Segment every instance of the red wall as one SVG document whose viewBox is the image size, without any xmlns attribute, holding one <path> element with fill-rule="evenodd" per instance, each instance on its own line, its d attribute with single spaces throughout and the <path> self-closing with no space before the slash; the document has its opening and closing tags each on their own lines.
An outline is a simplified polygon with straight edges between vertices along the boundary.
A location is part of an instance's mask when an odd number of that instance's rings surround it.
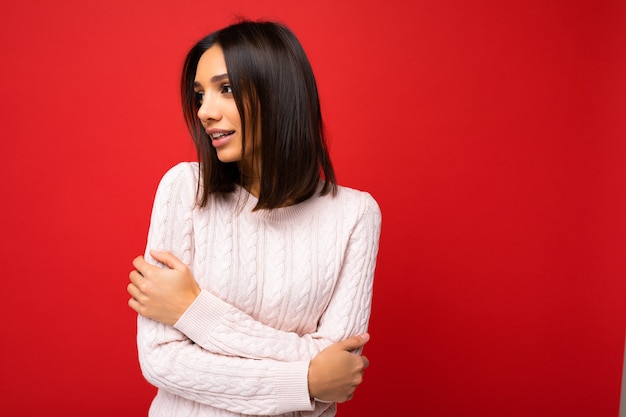
<svg viewBox="0 0 626 417">
<path fill-rule="evenodd" d="M 371 191 L 383 210 L 383 227 L 371 325 L 372 340 L 365 350 L 372 364 L 353 401 L 340 406 L 341 417 L 360 416 L 617 416 L 626 320 L 626 3 L 622 1 L 527 1 L 501 0 L 355 1 L 121 1 L 8 1 L 0 5 L 0 51 L 2 216 L 2 288 L 0 346 L 0 408 L 6 416 L 144 416 L 154 391 L 141 377 L 135 351 L 135 316 L 126 305 L 126 283 L 132 257 L 143 252 L 153 194 L 161 174 L 176 162 L 195 158 L 178 106 L 177 85 L 183 55 L 196 39 L 240 16 L 282 19 L 299 35 L 316 70 L 334 159 L 341 183 Z"/>
</svg>

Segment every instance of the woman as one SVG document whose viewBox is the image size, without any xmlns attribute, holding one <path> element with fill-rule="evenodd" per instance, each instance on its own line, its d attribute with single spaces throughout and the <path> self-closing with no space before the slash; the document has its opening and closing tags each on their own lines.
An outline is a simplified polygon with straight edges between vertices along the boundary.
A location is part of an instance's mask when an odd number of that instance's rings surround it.
<svg viewBox="0 0 626 417">
<path fill-rule="evenodd" d="M 369 337 L 367 333 L 380 228 L 380 209 L 370 194 L 337 185 L 324 138 L 316 84 L 308 59 L 293 33 L 277 23 L 243 21 L 210 34 L 192 48 L 185 61 L 181 85 L 184 116 L 197 149 L 199 163 L 180 163 L 168 171 L 160 182 L 155 198 L 145 257 L 135 258 L 128 288 L 129 306 L 138 313 L 138 349 L 141 368 L 146 379 L 159 389 L 150 409 L 150 416 L 240 416 L 245 415 L 334 416 L 337 403 L 351 399 L 369 361 L 359 353 Z"/>
</svg>

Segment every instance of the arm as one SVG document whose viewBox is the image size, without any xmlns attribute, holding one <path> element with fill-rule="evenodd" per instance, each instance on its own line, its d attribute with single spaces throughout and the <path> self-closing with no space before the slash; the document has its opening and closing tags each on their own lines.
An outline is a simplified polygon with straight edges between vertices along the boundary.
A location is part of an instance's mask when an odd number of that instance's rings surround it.
<svg viewBox="0 0 626 417">
<path fill-rule="evenodd" d="M 309 365 L 307 361 L 295 362 L 281 362 L 269 360 L 254 360 L 214 354 L 203 349 L 170 327 L 140 316 L 138 316 L 138 352 L 142 372 L 147 381 L 159 388 L 196 402 L 239 413 L 253 415 L 272 415 L 313 409 L 314 404 L 310 399 L 307 376 Z"/>
<path fill-rule="evenodd" d="M 355 389 L 362 381 L 363 372 L 369 363 L 366 357 L 351 352 L 361 350 L 363 345 L 369 340 L 369 334 L 363 334 L 346 339 L 341 342 L 332 344 L 313 357 L 309 365 L 308 376 L 308 389 L 311 397 L 327 402 L 341 402 L 351 399 Z M 184 294 L 189 295 L 189 299 L 193 299 L 195 291 L 193 284 L 184 289 L 186 280 L 177 278 L 177 274 L 190 275 L 184 272 L 187 267 L 172 254 L 153 254 L 162 262 L 168 264 L 172 269 L 164 270 L 149 264 L 139 257 L 133 262 L 139 270 L 134 273 L 133 281 L 145 291 L 149 292 L 145 282 L 157 292 L 171 296 L 161 298 L 163 304 L 158 306 L 156 320 L 161 321 L 175 322 L 176 311 L 184 311 L 177 306 L 186 304 Z M 130 301 L 131 305 L 136 304 L 135 310 L 141 314 L 144 310 L 142 304 L 136 300 L 143 297 L 143 293 L 132 290 L 135 294 Z M 153 276 L 153 271 L 157 276 L 155 280 L 158 284 L 150 280 Z M 159 279 L 169 275 L 174 279 Z M 162 311 L 165 315 L 157 315 Z"/>
<path fill-rule="evenodd" d="M 154 290 L 150 295 L 149 310 L 142 312 L 154 319 L 174 326 L 195 342 L 210 351 L 227 355 L 255 358 L 267 358 L 286 361 L 309 359 L 331 344 L 366 331 L 371 307 L 372 286 L 380 229 L 380 211 L 375 201 L 369 195 L 363 194 L 359 196 L 359 217 L 352 229 L 339 274 L 329 305 L 321 318 L 319 327 L 315 333 L 302 335 L 281 331 L 261 323 L 210 293 L 199 289 L 186 265 L 169 253 L 150 253 L 170 269 L 156 269 L 140 259 L 134 264 L 142 274 L 135 277 L 139 283 L 149 274 Z M 178 305 L 169 306 L 166 302 L 181 299 Z"/>
</svg>

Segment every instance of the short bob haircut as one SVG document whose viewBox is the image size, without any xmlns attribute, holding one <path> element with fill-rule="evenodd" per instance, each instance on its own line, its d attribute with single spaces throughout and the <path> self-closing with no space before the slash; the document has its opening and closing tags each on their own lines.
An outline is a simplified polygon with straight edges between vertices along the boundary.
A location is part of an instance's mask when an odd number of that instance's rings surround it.
<svg viewBox="0 0 626 417">
<path fill-rule="evenodd" d="M 260 152 L 261 170 L 260 196 L 254 210 L 275 208 L 304 201 L 316 193 L 322 180 L 320 195 L 337 194 L 337 185 L 325 138 L 317 87 L 311 66 L 301 44 L 288 28 L 276 22 L 243 20 L 208 35 L 193 46 L 185 59 L 181 82 L 181 98 L 185 121 L 195 144 L 200 167 L 200 180 L 198 184 L 198 199 L 200 207 L 206 206 L 210 193 L 231 193 L 244 182 L 237 163 L 221 163 L 197 115 L 199 109 L 194 90 L 194 84 L 198 62 L 205 51 L 214 45 L 219 45 L 223 52 L 235 102 L 241 118 L 243 150 L 247 140 L 253 140 L 260 134 L 260 147 L 253 152 Z M 251 129 L 257 125 L 261 128 L 249 133 L 246 128 Z"/>
</svg>

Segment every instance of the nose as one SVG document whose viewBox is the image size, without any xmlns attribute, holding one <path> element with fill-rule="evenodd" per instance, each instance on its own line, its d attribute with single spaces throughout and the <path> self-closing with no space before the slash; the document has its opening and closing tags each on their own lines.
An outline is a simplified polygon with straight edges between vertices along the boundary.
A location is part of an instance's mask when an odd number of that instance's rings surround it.
<svg viewBox="0 0 626 417">
<path fill-rule="evenodd" d="M 220 112 L 215 99 L 209 94 L 204 94 L 202 101 L 197 113 L 198 118 L 203 122 L 206 122 L 212 120 L 219 120 L 221 117 L 221 112 Z"/>
</svg>

